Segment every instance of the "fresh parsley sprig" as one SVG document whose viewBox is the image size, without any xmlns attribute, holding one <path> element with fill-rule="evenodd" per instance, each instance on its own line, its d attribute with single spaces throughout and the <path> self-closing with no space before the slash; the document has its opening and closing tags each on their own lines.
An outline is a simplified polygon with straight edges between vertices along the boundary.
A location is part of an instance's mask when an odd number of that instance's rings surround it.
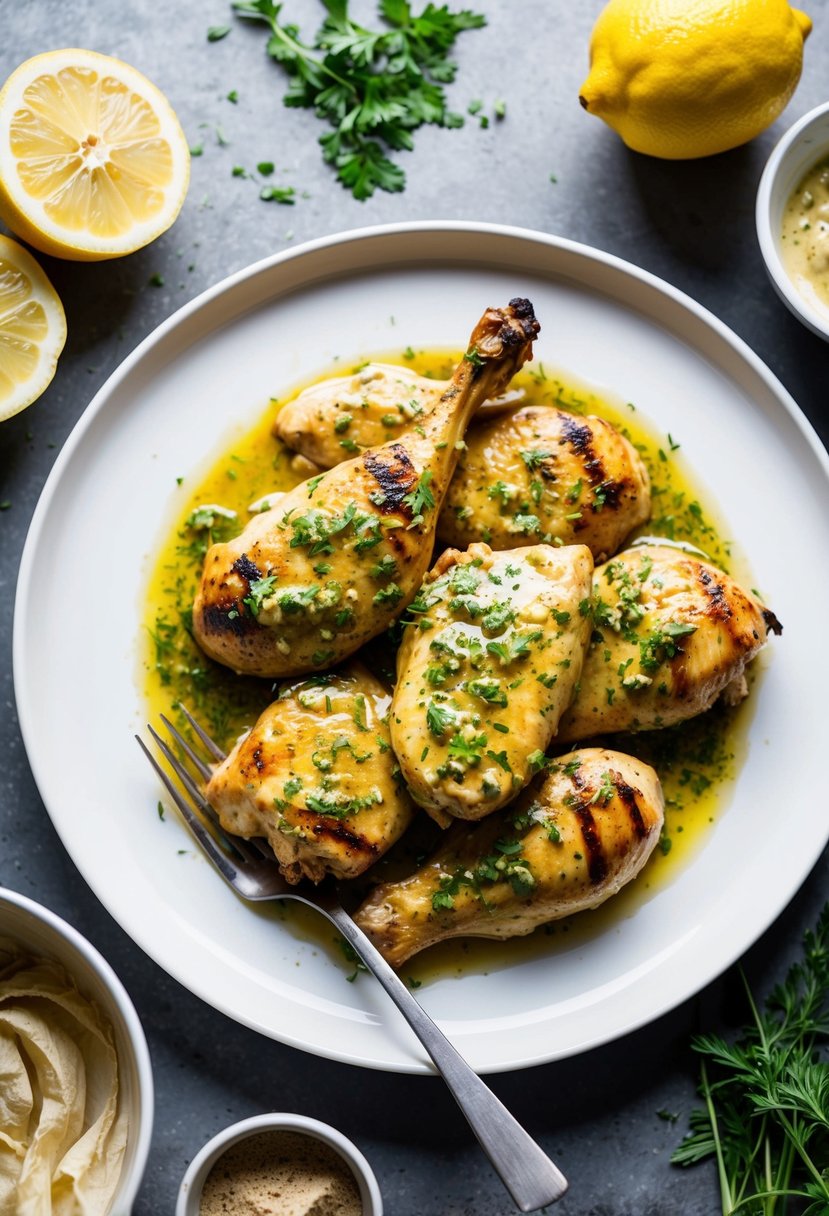
<svg viewBox="0 0 829 1216">
<path fill-rule="evenodd" d="M 829 905 L 825 906 L 814 930 L 805 934 L 803 961 L 796 964 L 760 1007 L 745 984 L 752 1018 L 734 1043 L 715 1035 L 698 1036 L 691 1044 L 702 1059 L 700 1089 L 705 1105 L 691 1114 L 691 1133 L 674 1152 L 671 1161 L 684 1167 L 713 1156 L 716 1160 L 724 1216 L 782 1216 L 791 1210 L 806 1216 L 824 1216 L 829 1210 L 829 1065 L 825 1056 L 829 1038 Z M 797 1200 L 796 1208 L 786 1207 L 789 1199 Z"/>
<path fill-rule="evenodd" d="M 284 105 L 311 109 L 333 129 L 320 138 L 324 160 L 335 167 L 339 181 L 360 201 L 370 197 L 376 189 L 397 193 L 405 188 L 405 174 L 387 153 L 413 149 L 413 132 L 426 123 L 452 128 L 463 124 L 462 116 L 449 110 L 443 86 L 453 80 L 458 66 L 447 56 L 460 32 L 485 26 L 485 17 L 468 10 L 453 12 L 445 5 L 427 4 L 419 15 L 413 14 L 409 0 L 380 0 L 378 8 L 386 27 L 376 30 L 367 29 L 350 18 L 347 0 L 322 0 L 327 15 L 311 46 L 302 41 L 298 26 L 279 20 L 284 5 L 270 0 L 235 0 L 233 7 L 239 16 L 264 21 L 270 29 L 267 53 L 284 68 L 290 79 Z"/>
</svg>

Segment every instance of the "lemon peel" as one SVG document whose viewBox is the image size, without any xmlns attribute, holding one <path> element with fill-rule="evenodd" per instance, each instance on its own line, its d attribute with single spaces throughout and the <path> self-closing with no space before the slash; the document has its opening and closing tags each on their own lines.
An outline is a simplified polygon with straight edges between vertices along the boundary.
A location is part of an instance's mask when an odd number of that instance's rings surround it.
<svg viewBox="0 0 829 1216">
<path fill-rule="evenodd" d="M 65 315 L 61 302 L 50 281 L 29 252 L 11 238 L 0 235 L 0 422 L 19 412 L 42 395 L 54 376 L 58 358 L 64 346 L 67 332 Z"/>
</svg>

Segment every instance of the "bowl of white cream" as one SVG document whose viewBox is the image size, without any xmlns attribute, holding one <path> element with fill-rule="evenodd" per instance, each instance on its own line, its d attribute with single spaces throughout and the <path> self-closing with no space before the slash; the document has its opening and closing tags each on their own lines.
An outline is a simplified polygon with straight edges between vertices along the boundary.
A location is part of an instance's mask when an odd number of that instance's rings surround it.
<svg viewBox="0 0 829 1216">
<path fill-rule="evenodd" d="M 756 204 L 756 225 L 761 252 L 771 281 L 781 298 L 796 317 L 822 338 L 829 340 L 829 105 L 828 101 L 806 114 L 783 136 L 769 157 L 759 185 Z"/>
<path fill-rule="evenodd" d="M 130 1216 L 147 1160 L 153 1121 L 153 1083 L 149 1052 L 141 1023 L 126 990 L 102 955 L 70 925 L 35 901 L 0 887 L 0 1070 L 2 1074 L 3 1135 L 0 1139 L 0 1212 L 36 1211 L 43 1215 L 81 1211 L 87 1216 Z"/>
<path fill-rule="evenodd" d="M 264 1216 L 371 1216 L 383 1216 L 382 1199 L 377 1180 L 366 1158 L 354 1144 L 335 1128 L 303 1115 L 274 1112 L 253 1116 L 225 1128 L 204 1145 L 188 1167 L 180 1188 L 174 1216 L 221 1216 L 228 1212 L 255 1212 Z"/>
</svg>

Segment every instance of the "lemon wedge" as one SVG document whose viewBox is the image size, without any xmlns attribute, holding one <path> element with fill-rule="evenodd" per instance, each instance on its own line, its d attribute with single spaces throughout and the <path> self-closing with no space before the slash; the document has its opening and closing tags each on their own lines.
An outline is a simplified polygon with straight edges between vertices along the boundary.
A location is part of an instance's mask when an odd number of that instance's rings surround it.
<svg viewBox="0 0 829 1216">
<path fill-rule="evenodd" d="M 67 49 L 38 54 L 16 69 L 0 91 L 0 216 L 14 233 L 42 252 L 73 260 L 98 260 L 125 255 L 148 244 L 172 225 L 184 201 L 189 181 L 190 161 L 188 145 L 174 110 L 159 89 L 134 68 L 120 60 L 87 50 Z"/>
<path fill-rule="evenodd" d="M 61 302 L 50 282 L 30 253 L 15 241 L 0 234 L 0 421 L 17 413 L 40 396 L 53 378 L 58 358 L 66 340 L 66 320 Z"/>
</svg>

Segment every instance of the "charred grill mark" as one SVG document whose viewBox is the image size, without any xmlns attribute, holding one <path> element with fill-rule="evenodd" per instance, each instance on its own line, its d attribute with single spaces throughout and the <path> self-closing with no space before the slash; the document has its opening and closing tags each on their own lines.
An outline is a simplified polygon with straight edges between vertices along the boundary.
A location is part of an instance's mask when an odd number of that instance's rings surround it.
<svg viewBox="0 0 829 1216">
<path fill-rule="evenodd" d="M 408 563 L 412 561 L 416 551 L 410 538 L 414 535 L 405 528 L 387 529 L 384 535 L 384 541 L 387 546 L 401 562 Z"/>
<path fill-rule="evenodd" d="M 252 560 L 244 553 L 233 563 L 231 569 L 249 584 L 262 578 L 262 573 Z"/>
<path fill-rule="evenodd" d="M 580 461 L 592 488 L 605 482 L 609 485 L 617 484 L 607 477 L 605 468 L 593 445 L 594 435 L 590 426 L 571 415 L 561 412 L 559 415 L 561 423 L 562 435 Z"/>
<path fill-rule="evenodd" d="M 587 855 L 589 877 L 592 883 L 598 884 L 606 877 L 608 868 L 590 804 L 586 796 L 585 781 L 579 768 L 572 773 L 572 782 L 580 797 L 574 804 L 573 809 L 580 826 Z"/>
<path fill-rule="evenodd" d="M 627 809 L 635 835 L 640 839 L 644 838 L 648 831 L 643 819 L 636 796 L 638 791 L 625 782 L 621 775 L 617 771 L 611 774 L 616 793 L 619 799 Z"/>
<path fill-rule="evenodd" d="M 215 603 L 204 606 L 201 611 L 201 625 L 205 635 L 222 635 L 231 634 L 238 637 L 242 637 L 258 631 L 260 627 L 253 616 L 240 610 L 240 600 L 227 598 Z"/>
<path fill-rule="evenodd" d="M 312 826 L 313 834 L 317 837 L 326 837 L 343 845 L 355 852 L 373 855 L 378 853 L 377 845 L 369 841 L 363 836 L 351 830 L 341 822 L 330 818 L 320 817 Z"/>
<path fill-rule="evenodd" d="M 366 470 L 373 479 L 384 496 L 384 500 L 379 509 L 382 514 L 402 514 L 411 519 L 412 513 L 410 505 L 404 502 L 404 498 L 413 490 L 417 480 L 416 472 L 403 444 L 394 443 L 377 452 L 369 450 L 363 455 L 363 463 Z"/>
<path fill-rule="evenodd" d="M 724 586 L 716 580 L 708 570 L 700 566 L 697 571 L 697 579 L 707 600 L 706 612 L 711 617 L 724 623 L 729 621 L 733 615 L 733 611 L 728 599 Z"/>
<path fill-rule="evenodd" d="M 608 869 L 607 862 L 602 849 L 601 842 L 592 811 L 586 803 L 579 803 L 574 808 L 574 812 L 579 822 L 587 855 L 589 880 L 594 884 L 598 884 L 606 878 Z"/>
</svg>

